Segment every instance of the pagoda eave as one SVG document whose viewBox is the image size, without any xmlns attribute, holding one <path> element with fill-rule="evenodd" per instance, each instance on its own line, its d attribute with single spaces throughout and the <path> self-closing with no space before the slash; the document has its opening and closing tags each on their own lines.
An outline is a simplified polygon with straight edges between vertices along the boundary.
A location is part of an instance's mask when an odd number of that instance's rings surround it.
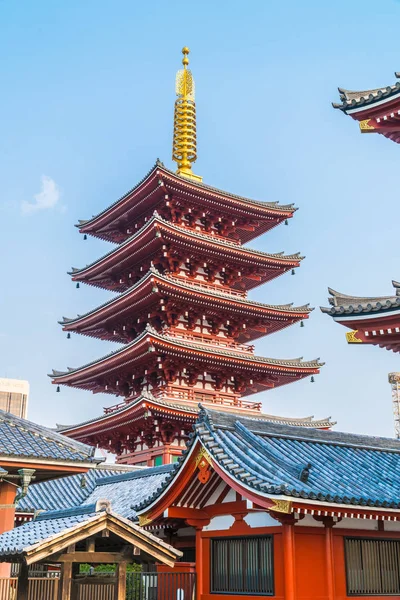
<svg viewBox="0 0 400 600">
<path fill-rule="evenodd" d="M 200 408 L 198 404 L 185 402 L 185 405 L 174 402 L 162 401 L 147 394 L 105 410 L 105 414 L 85 422 L 74 425 L 58 427 L 58 431 L 68 437 L 110 450 L 110 440 L 114 447 L 116 442 L 127 444 L 131 439 L 132 433 L 141 429 L 149 428 L 150 424 L 155 428 L 172 419 L 178 422 L 184 431 L 183 435 L 187 436 L 197 419 Z M 299 418 L 280 417 L 259 412 L 256 417 L 261 421 L 299 426 L 306 428 L 329 429 L 335 424 L 330 418 L 314 420 L 313 417 Z M 255 417 L 254 410 L 224 406 L 223 410 L 229 414 L 235 414 L 250 417 Z M 208 408 L 214 408 L 211 404 Z"/>
<path fill-rule="evenodd" d="M 174 199 L 200 207 L 204 211 L 225 211 L 226 215 L 239 219 L 252 218 L 258 220 L 256 227 L 249 229 L 245 226 L 238 225 L 237 232 L 242 243 L 249 241 L 274 227 L 283 221 L 292 217 L 295 209 L 293 205 L 282 205 L 251 200 L 222 191 L 203 184 L 193 182 L 170 171 L 158 162 L 143 180 L 133 189 L 100 214 L 86 221 L 81 221 L 76 225 L 81 233 L 89 234 L 102 239 L 119 243 L 129 237 L 129 229 L 132 222 L 139 219 L 144 215 L 164 204 L 166 199 Z"/>
<path fill-rule="evenodd" d="M 288 271 L 298 267 L 303 257 L 298 254 L 288 255 L 281 253 L 271 254 L 242 247 L 187 228 L 175 226 L 165 221 L 158 216 L 154 216 L 145 226 L 125 242 L 97 261 L 82 269 L 73 269 L 70 273 L 73 281 L 86 283 L 120 292 L 124 291 L 149 268 L 153 262 L 161 270 L 178 269 L 181 262 L 189 264 L 193 261 L 199 266 L 207 265 L 207 269 L 211 268 L 218 272 L 224 269 L 227 263 L 234 272 L 240 273 L 240 286 L 249 289 L 271 280 Z M 169 250 L 173 247 L 174 251 Z"/>
<path fill-rule="evenodd" d="M 196 314 L 200 312 L 210 319 L 219 320 L 246 319 L 246 327 L 240 329 L 236 339 L 239 343 L 251 341 L 261 336 L 268 335 L 309 317 L 312 308 L 306 306 L 300 307 L 267 305 L 251 301 L 237 294 L 218 292 L 214 288 L 183 282 L 178 279 L 162 275 L 153 269 L 124 293 L 92 311 L 73 319 L 65 319 L 60 322 L 65 332 L 74 332 L 89 336 L 122 343 L 130 342 L 127 323 L 132 323 L 131 327 L 143 329 L 150 316 L 156 320 L 165 314 L 174 312 L 175 316 L 183 313 L 190 305 L 191 312 Z"/>
<path fill-rule="evenodd" d="M 229 386 L 232 381 L 241 386 L 237 389 L 247 395 L 280 386 L 319 373 L 319 367 L 323 365 L 316 360 L 307 362 L 300 359 L 279 360 L 255 356 L 251 352 L 245 353 L 226 349 L 222 346 L 208 344 L 190 343 L 184 340 L 160 335 L 147 329 L 144 333 L 127 346 L 95 362 L 80 368 L 63 373 L 56 372 L 51 375 L 54 384 L 59 384 L 118 395 L 129 395 L 131 386 L 135 384 L 135 379 L 153 374 L 157 378 L 161 376 L 168 381 L 171 377 L 176 378 L 180 372 L 186 373 L 185 377 L 190 381 L 190 371 L 196 374 L 196 381 L 201 372 L 209 372 L 217 380 L 222 377 L 221 386 Z"/>
</svg>

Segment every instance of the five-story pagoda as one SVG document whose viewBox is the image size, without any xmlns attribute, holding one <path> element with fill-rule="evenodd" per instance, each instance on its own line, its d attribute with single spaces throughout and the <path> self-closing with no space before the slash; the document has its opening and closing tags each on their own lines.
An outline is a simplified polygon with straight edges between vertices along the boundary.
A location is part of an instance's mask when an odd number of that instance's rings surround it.
<svg viewBox="0 0 400 600">
<path fill-rule="evenodd" d="M 249 300 L 246 292 L 300 266 L 301 255 L 271 254 L 247 248 L 242 245 L 293 216 L 295 206 L 249 200 L 205 185 L 191 170 L 196 158 L 196 120 L 193 77 L 188 67 L 188 48 L 183 48 L 183 69 L 177 72 L 173 148 L 173 159 L 179 165 L 175 174 L 158 161 L 146 177 L 132 190 L 97 216 L 77 224 L 81 233 L 110 241 L 116 245 L 109 253 L 84 268 L 71 270 L 72 280 L 120 293 L 117 297 L 84 315 L 62 321 L 63 330 L 124 344 L 117 351 L 79 368 L 53 372 L 51 376 L 58 389 L 62 385 L 111 394 L 121 398 L 119 403 L 104 410 L 103 416 L 81 424 L 59 428 L 67 435 L 115 452 L 120 462 L 153 465 L 174 461 L 181 452 L 196 416 L 199 403 L 266 419 L 285 420 L 261 414 L 261 403 L 246 397 L 319 373 L 319 361 L 285 360 L 256 356 L 251 342 L 261 336 L 271 334 L 308 317 L 311 310 L 308 305 L 294 308 L 291 304 L 275 306 Z M 317 422 L 309 418 L 287 421 L 308 426 L 330 427 L 329 420 Z"/>
</svg>

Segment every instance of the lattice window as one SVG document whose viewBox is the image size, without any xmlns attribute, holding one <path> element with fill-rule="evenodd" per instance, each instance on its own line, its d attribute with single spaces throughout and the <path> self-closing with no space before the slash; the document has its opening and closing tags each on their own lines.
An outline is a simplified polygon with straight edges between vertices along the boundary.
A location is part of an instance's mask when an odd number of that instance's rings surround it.
<svg viewBox="0 0 400 600">
<path fill-rule="evenodd" d="M 238 595 L 244 594 L 251 595 L 274 595 L 273 558 L 273 536 L 268 536 L 258 537 L 220 538 L 211 540 L 211 593 Z"/>
<path fill-rule="evenodd" d="M 400 594 L 400 540 L 365 539 L 357 538 L 345 538 L 347 590 L 348 595 L 384 595 L 391 596 Z"/>
</svg>

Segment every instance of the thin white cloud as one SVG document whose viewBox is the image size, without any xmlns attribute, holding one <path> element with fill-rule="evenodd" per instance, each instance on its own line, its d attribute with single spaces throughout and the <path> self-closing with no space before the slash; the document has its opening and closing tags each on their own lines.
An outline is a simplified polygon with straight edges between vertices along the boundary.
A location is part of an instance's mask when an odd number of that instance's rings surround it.
<svg viewBox="0 0 400 600">
<path fill-rule="evenodd" d="M 24 215 L 28 215 L 34 213 L 44 210 L 53 209 L 57 207 L 64 211 L 65 207 L 59 205 L 60 195 L 60 191 L 55 181 L 50 177 L 43 175 L 41 178 L 41 191 L 33 196 L 33 202 L 23 201 L 21 205 L 21 210 Z"/>
</svg>

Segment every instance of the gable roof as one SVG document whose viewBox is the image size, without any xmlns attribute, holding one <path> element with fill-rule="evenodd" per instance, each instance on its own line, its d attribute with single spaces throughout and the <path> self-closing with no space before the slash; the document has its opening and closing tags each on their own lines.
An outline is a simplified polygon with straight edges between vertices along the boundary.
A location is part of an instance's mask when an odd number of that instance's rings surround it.
<svg viewBox="0 0 400 600">
<path fill-rule="evenodd" d="M 56 551 L 66 548 L 69 544 L 86 538 L 88 525 L 92 534 L 107 529 L 132 544 L 134 539 L 135 545 L 146 552 L 154 555 L 159 560 L 171 566 L 183 554 L 153 535 L 120 516 L 112 512 L 109 502 L 101 501 L 90 505 L 40 514 L 35 520 L 0 535 L 0 561 L 25 559 L 27 564 L 31 564 L 43 556 L 49 557 Z M 63 545 L 60 549 L 60 541 Z"/>
<path fill-rule="evenodd" d="M 196 441 L 200 442 L 217 468 L 240 486 L 245 495 L 248 489 L 260 497 L 271 498 L 275 496 L 304 499 L 319 502 L 400 509 L 399 489 L 400 485 L 400 440 L 297 427 L 267 422 L 256 418 L 241 417 L 217 411 L 202 409 L 186 454 L 181 459 L 176 472 L 171 472 L 160 490 L 142 502 L 136 509 L 139 514 L 149 508 L 168 488 L 172 490 L 179 473 Z"/>
</svg>

